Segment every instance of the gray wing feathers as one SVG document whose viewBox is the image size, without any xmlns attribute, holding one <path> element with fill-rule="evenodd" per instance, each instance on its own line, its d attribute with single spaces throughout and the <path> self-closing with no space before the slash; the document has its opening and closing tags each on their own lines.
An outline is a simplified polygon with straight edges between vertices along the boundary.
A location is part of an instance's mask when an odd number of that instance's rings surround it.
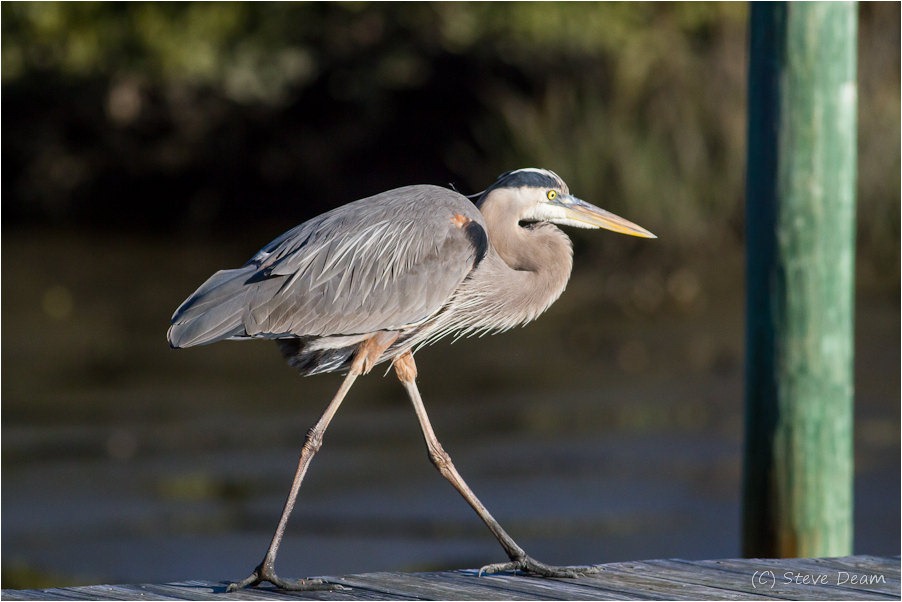
<svg viewBox="0 0 902 602">
<path fill-rule="evenodd" d="M 244 268 L 216 273 L 175 313 L 169 339 L 177 347 L 230 338 L 251 336 L 266 337 L 349 335 L 406 328 L 430 317 L 444 305 L 479 259 L 479 252 L 465 231 L 451 219 L 458 214 L 482 225 L 481 215 L 471 202 L 451 190 L 430 186 L 414 186 L 391 191 L 340 207 L 291 229 L 258 252 Z"/>
<path fill-rule="evenodd" d="M 204 344 L 240 335 L 244 332 L 242 320 L 246 292 L 245 283 L 256 270 L 255 266 L 247 265 L 242 268 L 219 271 L 212 276 L 190 297 L 175 311 L 168 333 L 168 339 L 171 346 L 177 348 Z"/>
</svg>

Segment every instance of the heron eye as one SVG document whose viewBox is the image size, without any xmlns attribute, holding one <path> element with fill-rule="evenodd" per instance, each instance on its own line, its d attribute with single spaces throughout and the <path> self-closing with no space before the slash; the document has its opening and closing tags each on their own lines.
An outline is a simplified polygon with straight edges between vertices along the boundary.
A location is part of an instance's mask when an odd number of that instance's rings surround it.
<svg viewBox="0 0 902 602">
<path fill-rule="evenodd" d="M 548 200 L 550 201 L 554 200 L 557 196 L 558 193 L 554 190 L 549 190 L 546 195 Z"/>
</svg>

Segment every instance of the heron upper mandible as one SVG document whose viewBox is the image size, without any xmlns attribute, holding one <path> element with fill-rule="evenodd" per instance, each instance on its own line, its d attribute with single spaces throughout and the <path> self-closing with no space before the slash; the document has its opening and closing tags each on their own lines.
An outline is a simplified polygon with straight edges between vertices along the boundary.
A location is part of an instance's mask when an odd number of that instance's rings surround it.
<svg viewBox="0 0 902 602">
<path fill-rule="evenodd" d="M 174 349 L 230 339 L 258 338 L 275 339 L 287 361 L 304 375 L 346 370 L 347 375 L 318 422 L 308 431 L 288 497 L 266 555 L 250 576 L 229 586 L 230 591 L 267 581 L 283 589 L 328 589 L 332 586 L 315 579 L 285 580 L 275 573 L 274 562 L 308 464 L 321 446 L 324 433 L 356 377 L 389 360 L 415 408 L 432 463 L 474 509 L 503 547 L 510 561 L 485 566 L 480 573 L 516 570 L 544 576 L 573 577 L 594 570 L 590 567 L 557 567 L 535 561 L 511 538 L 469 488 L 436 437 L 416 385 L 414 351 L 445 336 L 503 331 L 534 320 L 562 294 L 572 269 L 572 241 L 555 224 L 585 228 L 602 228 L 629 235 L 654 239 L 654 234 L 631 222 L 572 196 L 562 178 L 547 169 L 527 168 L 504 173 L 480 195 L 476 204 L 453 190 L 431 185 L 406 186 L 346 204 L 294 227 L 265 246 L 242 267 L 216 272 L 174 312 L 167 338 Z"/>
</svg>

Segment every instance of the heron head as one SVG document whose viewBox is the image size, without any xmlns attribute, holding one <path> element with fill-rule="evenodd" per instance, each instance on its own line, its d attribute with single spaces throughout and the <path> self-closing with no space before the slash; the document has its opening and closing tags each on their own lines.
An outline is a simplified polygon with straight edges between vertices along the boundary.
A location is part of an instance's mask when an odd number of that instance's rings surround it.
<svg viewBox="0 0 902 602">
<path fill-rule="evenodd" d="M 478 205 L 485 212 L 486 204 L 492 204 L 496 198 L 499 205 L 507 205 L 504 210 L 516 212 L 518 221 L 527 222 L 536 222 L 545 221 L 561 225 L 592 229 L 601 228 L 628 235 L 646 238 L 657 238 L 651 232 L 623 218 L 571 195 L 566 183 L 556 174 L 549 170 L 534 168 L 525 168 L 503 173 L 491 186 L 479 195 Z"/>
</svg>

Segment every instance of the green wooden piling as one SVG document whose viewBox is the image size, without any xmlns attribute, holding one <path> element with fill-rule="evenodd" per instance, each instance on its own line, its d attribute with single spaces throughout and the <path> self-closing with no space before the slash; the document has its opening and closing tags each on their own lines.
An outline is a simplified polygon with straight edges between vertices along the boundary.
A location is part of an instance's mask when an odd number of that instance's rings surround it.
<svg viewBox="0 0 902 602">
<path fill-rule="evenodd" d="M 747 220 L 746 428 L 743 505 L 743 554 L 756 557 L 837 556 L 851 553 L 853 466 L 852 438 L 856 137 L 856 58 L 857 6 L 848 2 L 752 3 L 750 21 L 749 107 L 746 216 Z"/>
</svg>

